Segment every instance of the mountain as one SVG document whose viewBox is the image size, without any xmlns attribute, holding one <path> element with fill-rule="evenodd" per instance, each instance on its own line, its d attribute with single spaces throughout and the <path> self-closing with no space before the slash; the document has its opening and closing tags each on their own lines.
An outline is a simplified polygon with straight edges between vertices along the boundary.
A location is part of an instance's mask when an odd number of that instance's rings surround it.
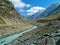
<svg viewBox="0 0 60 45">
<path fill-rule="evenodd" d="M 13 4 L 7 0 L 0 0 L 0 25 L 3 24 L 4 25 L 4 24 L 8 24 L 9 26 L 6 25 L 6 26 L 0 26 L 0 43 L 1 45 L 54 45 L 57 44 L 58 42 L 60 42 L 60 4 L 59 3 L 57 3 L 53 5 L 54 8 L 52 8 L 52 9 L 50 7 L 44 11 L 44 12 L 41 13 L 41 17 L 42 19 L 39 18 L 39 20 L 37 20 L 37 22 L 40 22 L 40 21 L 43 22 L 43 21 L 45 22 L 48 21 L 47 23 L 44 23 L 44 25 L 43 24 L 41 25 L 39 24 L 39 25 L 37 25 L 32 21 L 31 22 L 34 23 L 34 25 L 36 25 L 35 27 L 38 27 L 34 29 L 33 26 L 30 25 L 26 26 L 28 23 L 27 24 L 25 23 L 26 22 L 25 19 L 15 11 Z M 9 38 L 12 37 L 11 35 L 19 33 L 18 34 L 22 34 L 21 36 L 15 39 L 16 39 L 9 43 L 9 41 L 12 41 L 8 39 Z M 19 25 L 22 24 L 22 23 L 25 24 L 25 25 L 22 26 L 22 25 Z M 45 17 L 45 18 L 42 18 L 42 17 Z M 49 11 L 47 11 L 48 9 Z M 24 32 L 26 32 L 25 34 Z M 17 34 L 16 36 L 18 36 Z M 7 38 L 7 40 L 5 40 Z M 46 13 L 46 16 L 45 16 Z M 54 20 L 57 19 L 57 20 Z M 8 43 L 7 40 L 8 40 Z M 59 5 L 57 6 L 57 5 Z M 48 14 L 50 14 L 48 15 Z M 11 25 L 11 24 L 13 24 Z M 18 24 L 16 25 L 16 24 Z M 21 32 L 23 32 L 21 33 Z M 9 37 L 7 38 L 7 37 Z M 52 6 L 51 6 L 52 7 Z M 51 9 L 51 10 L 50 9 Z M 38 14 L 38 13 L 37 13 Z M 40 14 L 40 13 L 39 14 Z M 43 14 L 44 14 L 44 15 Z M 50 20 L 50 21 L 49 21 Z M 27 31 L 26 30 L 27 30 Z M 29 31 L 28 30 L 29 30 Z M 31 30 L 31 31 L 30 30 Z M 27 32 L 28 31 L 28 32 Z M 23 33 L 23 34 L 22 34 Z M 15 36 L 15 35 L 14 35 Z M 4 37 L 4 38 L 3 37 Z M 5 38 L 6 37 L 6 38 Z M 13 39 L 13 38 L 12 38 Z M 6 42 L 7 42 L 7 43 Z M 60 44 L 59 45 L 60 45 Z"/>
<path fill-rule="evenodd" d="M 41 10 L 38 12 L 30 16 L 27 16 L 26 19 L 29 20 L 33 20 L 45 10 L 44 8 L 43 10 Z"/>
<path fill-rule="evenodd" d="M 13 24 L 17 24 L 24 23 L 24 20 L 23 20 L 21 15 L 20 15 L 16 12 L 14 7 L 11 2 L 10 2 L 7 0 L 0 0 L 0 24 L 6 24 L 10 25 Z"/>
<path fill-rule="evenodd" d="M 24 20 L 23 16 L 22 16 L 19 14 L 18 14 L 13 5 L 9 0 L 0 0 L 0 38 L 6 37 L 10 35 L 14 35 L 13 34 L 21 32 L 25 30 L 26 29 L 28 29 L 32 27 L 32 25 L 31 25 L 25 20 Z"/>
<path fill-rule="evenodd" d="M 34 14 L 34 16 L 30 16 L 31 20 L 37 20 L 48 17 L 49 16 L 54 15 L 56 13 L 60 12 L 60 3 L 55 3 L 53 4 L 42 12 L 43 13 L 38 12 L 37 14 Z M 29 18 L 30 17 L 26 18 L 29 19 Z"/>
</svg>

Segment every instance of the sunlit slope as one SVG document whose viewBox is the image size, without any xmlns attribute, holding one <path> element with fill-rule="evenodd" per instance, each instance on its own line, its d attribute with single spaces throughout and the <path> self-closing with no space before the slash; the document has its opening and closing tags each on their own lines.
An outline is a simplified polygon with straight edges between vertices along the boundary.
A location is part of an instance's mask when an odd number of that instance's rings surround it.
<svg viewBox="0 0 60 45">
<path fill-rule="evenodd" d="M 26 21 L 22 19 L 22 16 L 18 14 L 14 8 L 13 4 L 9 1 L 7 0 L 0 0 L 0 24 L 9 24 L 7 25 L 17 24 L 28 23 Z"/>
</svg>

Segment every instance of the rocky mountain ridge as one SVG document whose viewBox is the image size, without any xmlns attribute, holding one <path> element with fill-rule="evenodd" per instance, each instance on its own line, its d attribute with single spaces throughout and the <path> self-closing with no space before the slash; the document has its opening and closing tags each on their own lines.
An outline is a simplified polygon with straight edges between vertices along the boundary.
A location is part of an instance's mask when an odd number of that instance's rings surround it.
<svg viewBox="0 0 60 45">
<path fill-rule="evenodd" d="M 60 12 L 60 3 L 55 3 L 53 4 L 47 8 L 41 13 L 38 12 L 35 16 L 35 14 L 31 16 L 28 16 L 27 19 L 32 20 L 39 20 L 50 16 Z"/>
</svg>

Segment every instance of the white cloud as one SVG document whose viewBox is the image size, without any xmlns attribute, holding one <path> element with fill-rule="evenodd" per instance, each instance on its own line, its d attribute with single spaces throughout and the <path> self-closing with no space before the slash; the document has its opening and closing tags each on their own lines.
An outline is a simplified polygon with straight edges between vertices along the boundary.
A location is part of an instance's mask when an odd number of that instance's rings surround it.
<svg viewBox="0 0 60 45">
<path fill-rule="evenodd" d="M 20 0 L 8 0 L 11 1 L 14 5 L 14 6 L 19 8 L 30 7 L 30 4 L 27 4 L 23 2 Z"/>
<path fill-rule="evenodd" d="M 27 12 L 27 16 L 30 16 L 36 13 L 31 12 Z"/>
<path fill-rule="evenodd" d="M 27 3 L 26 7 L 30 7 L 32 5 L 28 4 Z"/>
<path fill-rule="evenodd" d="M 33 7 L 28 10 L 27 11 L 27 15 L 31 15 L 38 12 L 42 10 L 45 10 L 45 8 L 37 6 L 35 7 Z"/>
<path fill-rule="evenodd" d="M 25 12 L 25 10 L 24 9 L 20 9 L 19 12 Z"/>
<path fill-rule="evenodd" d="M 24 7 L 31 7 L 29 10 L 27 10 L 27 15 L 31 15 L 41 10 L 44 10 L 45 8 L 37 6 L 36 7 L 32 7 L 31 6 L 32 5 L 28 4 L 25 3 L 21 1 L 23 0 L 8 0 L 10 1 L 14 4 L 15 8 L 20 8 L 19 12 L 26 12 L 24 9 Z"/>
</svg>

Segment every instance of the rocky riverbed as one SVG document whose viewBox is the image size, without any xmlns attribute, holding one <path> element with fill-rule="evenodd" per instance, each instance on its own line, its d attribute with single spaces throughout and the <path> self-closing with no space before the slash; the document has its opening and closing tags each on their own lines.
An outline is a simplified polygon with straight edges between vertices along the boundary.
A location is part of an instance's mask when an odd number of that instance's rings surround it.
<svg viewBox="0 0 60 45">
<path fill-rule="evenodd" d="M 39 24 L 38 28 L 37 28 L 30 32 L 28 32 L 24 34 L 12 42 L 6 45 L 56 45 L 54 44 L 58 43 L 58 41 L 60 38 L 59 36 L 60 34 L 59 35 L 60 31 L 59 33 L 60 27 L 60 21 L 58 20 L 53 20 L 55 21 L 51 21 L 47 23 L 45 24 L 47 25 L 41 26 Z"/>
</svg>

